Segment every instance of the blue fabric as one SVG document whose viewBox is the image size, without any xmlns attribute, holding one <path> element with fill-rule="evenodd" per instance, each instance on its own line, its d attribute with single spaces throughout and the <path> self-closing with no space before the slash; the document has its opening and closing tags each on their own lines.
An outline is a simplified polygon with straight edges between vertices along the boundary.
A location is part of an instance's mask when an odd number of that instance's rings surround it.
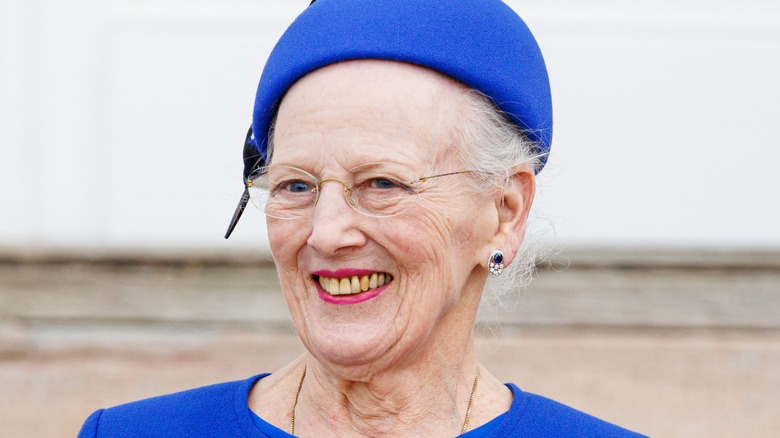
<svg viewBox="0 0 780 438">
<path fill-rule="evenodd" d="M 294 436 L 272 425 L 264 420 L 253 412 L 250 411 L 254 423 L 259 430 L 270 438 L 290 438 Z M 502 414 L 489 422 L 479 427 L 464 434 L 457 436 L 460 438 L 486 438 L 492 431 L 496 429 L 505 416 L 507 414 Z"/>
<path fill-rule="evenodd" d="M 78 438 L 130 438 L 139 437 L 180 438 L 240 438 L 273 438 L 256 428 L 248 406 L 248 396 L 253 384 L 269 374 L 262 374 L 246 380 L 224 383 L 139 401 L 95 412 L 85 421 Z M 541 438 L 546 437 L 589 438 L 638 437 L 642 436 L 596 418 L 549 399 L 522 391 L 513 384 L 507 384 L 514 396 L 510 409 L 492 433 L 487 434 L 484 438 L 517 437 Z"/>
<path fill-rule="evenodd" d="M 498 416 L 492 420 L 485 424 L 477 428 L 460 435 L 459 434 L 459 438 L 484 438 L 490 436 L 493 431 L 496 430 L 503 420 L 507 413 L 505 413 Z"/>
<path fill-rule="evenodd" d="M 269 438 L 290 438 L 294 436 L 272 425 L 261 418 L 250 410 L 250 414 L 255 425 L 259 430 Z"/>
<path fill-rule="evenodd" d="M 95 412 L 87 419 L 78 436 L 80 438 L 92 437 L 133 438 L 149 437 L 170 438 L 228 437 L 243 438 L 249 437 L 266 438 L 254 426 L 248 412 L 247 398 L 252 385 L 267 374 L 262 374 L 246 380 L 219 384 L 139 401 Z"/>
<path fill-rule="evenodd" d="M 350 59 L 379 59 L 403 61 L 429 67 L 455 78 L 486 95 L 524 130 L 529 138 L 537 143 L 537 153 L 548 154 L 552 138 L 552 105 L 548 75 L 541 52 L 531 32 L 519 16 L 500 0 L 320 0 L 309 7 L 292 23 L 276 45 L 266 64 L 258 86 L 252 126 L 260 153 L 266 158 L 269 124 L 284 93 L 299 79 L 317 68 Z"/>
</svg>

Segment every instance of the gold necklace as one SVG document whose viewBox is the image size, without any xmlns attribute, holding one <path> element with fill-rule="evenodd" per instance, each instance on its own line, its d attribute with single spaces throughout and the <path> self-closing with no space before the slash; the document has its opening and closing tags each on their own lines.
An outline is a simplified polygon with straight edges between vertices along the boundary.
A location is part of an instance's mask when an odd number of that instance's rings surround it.
<svg viewBox="0 0 780 438">
<path fill-rule="evenodd" d="M 290 435 L 294 435 L 295 415 L 295 409 L 296 409 L 302 385 L 306 375 L 306 366 L 305 365 L 295 395 L 291 411 L 291 418 L 289 432 Z M 465 433 L 468 427 L 469 420 L 475 395 L 479 377 L 479 370 L 477 370 L 469 400 L 469 401 L 465 418 L 460 434 Z"/>
<path fill-rule="evenodd" d="M 476 375 L 473 385 L 470 397 L 466 415 L 461 431 L 461 434 L 465 433 L 467 429 L 470 415 L 475 394 L 479 377 L 479 370 L 478 368 Z"/>
<path fill-rule="evenodd" d="M 306 366 L 305 364 L 295 395 L 294 401 L 291 412 L 290 435 L 294 435 L 295 413 L 295 409 L 297 405 L 298 399 L 306 373 Z"/>
</svg>

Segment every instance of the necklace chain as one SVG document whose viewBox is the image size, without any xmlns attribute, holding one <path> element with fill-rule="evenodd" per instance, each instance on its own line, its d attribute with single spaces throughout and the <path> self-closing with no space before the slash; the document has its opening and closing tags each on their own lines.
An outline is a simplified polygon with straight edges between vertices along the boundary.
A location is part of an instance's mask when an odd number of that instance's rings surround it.
<svg viewBox="0 0 780 438">
<path fill-rule="evenodd" d="M 306 366 L 305 366 L 299 382 L 295 395 L 294 401 L 291 412 L 290 435 L 294 435 L 295 413 L 295 409 L 297 405 L 299 396 L 306 373 Z"/>
<path fill-rule="evenodd" d="M 479 370 L 478 368 L 476 375 L 473 385 L 469 400 L 465 419 L 461 430 L 461 434 L 465 433 L 467 429 L 468 425 L 473 402 L 475 395 L 479 377 Z"/>
<path fill-rule="evenodd" d="M 305 365 L 300 379 L 295 395 L 291 411 L 291 418 L 289 431 L 290 435 L 294 435 L 295 417 L 295 409 L 296 409 L 302 385 L 306 375 L 306 367 Z M 468 425 L 479 378 L 479 371 L 478 369 L 475 377 L 471 392 L 464 422 L 460 433 L 462 434 L 466 432 Z"/>
</svg>

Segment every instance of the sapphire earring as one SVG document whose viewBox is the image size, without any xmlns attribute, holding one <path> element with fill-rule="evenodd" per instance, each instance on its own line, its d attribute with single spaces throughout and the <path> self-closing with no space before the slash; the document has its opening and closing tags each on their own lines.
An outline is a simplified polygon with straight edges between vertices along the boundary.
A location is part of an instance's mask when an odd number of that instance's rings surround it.
<svg viewBox="0 0 780 438">
<path fill-rule="evenodd" d="M 490 273 L 494 276 L 499 276 L 503 272 L 504 266 L 504 260 L 502 251 L 498 250 L 494 250 L 490 256 L 488 263 L 488 268 Z"/>
</svg>

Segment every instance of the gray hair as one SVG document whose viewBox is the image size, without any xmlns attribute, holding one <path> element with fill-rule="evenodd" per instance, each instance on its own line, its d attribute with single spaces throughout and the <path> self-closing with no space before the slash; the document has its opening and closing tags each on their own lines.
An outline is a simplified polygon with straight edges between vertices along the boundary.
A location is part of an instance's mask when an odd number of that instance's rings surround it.
<svg viewBox="0 0 780 438">
<path fill-rule="evenodd" d="M 500 193 L 505 189 L 517 167 L 526 164 L 533 169 L 539 169 L 544 156 L 536 152 L 535 144 L 530 141 L 521 128 L 515 123 L 488 98 L 477 90 L 464 87 L 465 109 L 462 119 L 455 124 L 454 141 L 461 147 L 460 154 L 465 165 L 475 171 L 476 178 L 470 178 L 470 188 L 476 193 Z M 489 276 L 484 287 L 477 320 L 482 323 L 487 323 L 496 318 L 498 312 L 511 310 L 520 293 L 530 282 L 534 276 L 537 259 L 543 251 L 541 243 L 525 237 L 515 258 L 499 277 Z"/>
</svg>

